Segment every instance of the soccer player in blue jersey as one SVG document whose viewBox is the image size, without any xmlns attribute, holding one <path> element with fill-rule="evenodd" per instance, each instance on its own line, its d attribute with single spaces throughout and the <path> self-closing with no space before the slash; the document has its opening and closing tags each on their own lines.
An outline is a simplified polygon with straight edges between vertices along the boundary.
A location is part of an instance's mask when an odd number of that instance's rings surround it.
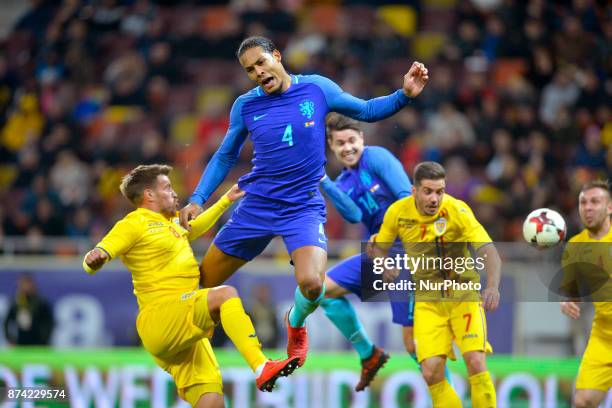
<svg viewBox="0 0 612 408">
<path fill-rule="evenodd" d="M 203 287 L 217 287 L 246 263 L 262 252 L 274 236 L 282 237 L 293 262 L 298 287 L 295 292 L 295 303 L 288 314 L 288 355 L 300 357 L 300 366 L 305 362 L 308 347 L 305 318 L 316 309 L 323 299 L 325 291 L 324 281 L 327 243 L 323 225 L 326 219 L 325 202 L 317 186 L 325 173 L 325 118 L 328 112 L 336 111 L 360 120 L 375 121 L 383 119 L 397 112 L 421 92 L 428 81 L 428 72 L 422 63 L 415 62 L 404 77 L 403 87 L 389 95 L 365 101 L 346 93 L 333 81 L 318 75 L 290 75 L 281 62 L 281 53 L 269 39 L 262 37 L 251 37 L 244 40 L 238 48 L 237 56 L 248 77 L 258 85 L 234 101 L 230 114 L 230 125 L 223 142 L 207 166 L 188 204 L 181 212 L 181 224 L 188 229 L 188 220 L 202 211 L 202 205 L 216 189 L 236 162 L 246 138 L 250 135 L 254 147 L 253 170 L 239 179 L 238 184 L 247 194 L 208 249 L 200 267 Z"/>
<path fill-rule="evenodd" d="M 362 223 L 365 227 L 368 238 L 379 231 L 387 208 L 396 201 L 411 194 L 412 185 L 401 164 L 387 149 L 377 146 L 365 146 L 361 124 L 357 121 L 336 113 L 328 114 L 326 130 L 328 143 L 335 156 L 345 167 L 335 181 L 325 176 L 321 183 L 323 189 L 344 218 L 351 223 Z M 362 368 L 360 380 L 356 387 L 357 392 L 365 389 L 390 356 L 372 343 L 359 320 L 352 305 L 344 296 L 352 292 L 362 299 L 361 272 L 362 255 L 357 254 L 339 263 L 328 271 L 325 281 L 326 293 L 321 305 L 327 316 L 350 342 L 360 356 Z M 407 350 L 416 361 L 413 337 L 413 299 L 409 298 L 404 302 L 391 301 L 393 322 L 402 326 L 404 343 Z"/>
</svg>

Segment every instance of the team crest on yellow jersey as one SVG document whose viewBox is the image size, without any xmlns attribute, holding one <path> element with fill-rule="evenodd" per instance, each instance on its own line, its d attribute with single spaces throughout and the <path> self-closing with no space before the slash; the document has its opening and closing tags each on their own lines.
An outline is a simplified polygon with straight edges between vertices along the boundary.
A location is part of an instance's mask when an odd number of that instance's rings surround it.
<svg viewBox="0 0 612 408">
<path fill-rule="evenodd" d="M 447 221 L 444 217 L 440 217 L 433 223 L 434 227 L 434 230 L 437 236 L 440 236 L 444 234 L 446 230 L 447 226 Z"/>
</svg>

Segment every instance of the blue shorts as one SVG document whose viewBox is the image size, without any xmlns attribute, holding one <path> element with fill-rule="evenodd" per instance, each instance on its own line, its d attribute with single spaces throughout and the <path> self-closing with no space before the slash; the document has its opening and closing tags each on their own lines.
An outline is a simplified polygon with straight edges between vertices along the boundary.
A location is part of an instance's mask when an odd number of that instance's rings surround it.
<svg viewBox="0 0 612 408">
<path fill-rule="evenodd" d="M 317 246 L 327 250 L 327 239 L 325 235 L 324 226 L 326 219 L 326 212 L 325 201 L 320 194 L 313 196 L 311 200 L 302 204 L 292 204 L 264 198 L 250 194 L 247 194 L 241 201 L 229 220 L 222 228 L 214 239 L 215 246 L 226 254 L 249 261 L 261 253 L 275 236 L 281 236 L 290 255 L 296 249 L 305 246 Z"/>
<path fill-rule="evenodd" d="M 362 299 L 362 283 L 361 278 L 362 274 L 361 270 L 362 254 L 357 254 L 337 264 L 327 272 L 327 276 L 339 285 L 349 291 L 353 293 Z M 392 322 L 404 326 L 413 326 L 414 322 L 414 296 L 410 296 L 406 301 L 390 301 L 392 312 Z"/>
</svg>

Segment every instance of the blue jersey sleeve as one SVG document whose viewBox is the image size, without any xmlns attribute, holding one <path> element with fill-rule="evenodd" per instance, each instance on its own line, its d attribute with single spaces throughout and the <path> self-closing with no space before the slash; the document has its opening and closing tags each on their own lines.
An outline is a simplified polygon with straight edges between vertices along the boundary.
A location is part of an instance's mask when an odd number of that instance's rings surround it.
<svg viewBox="0 0 612 408">
<path fill-rule="evenodd" d="M 366 158 L 369 168 L 373 170 L 376 174 L 388 187 L 394 195 L 396 200 L 408 196 L 412 194 L 412 185 L 402 165 L 394 155 L 386 149 L 378 146 L 369 146 Z"/>
<path fill-rule="evenodd" d="M 402 108 L 410 103 L 411 98 L 405 96 L 402 90 L 398 90 L 390 95 L 371 99 L 366 101 L 353 96 L 345 92 L 333 81 L 325 77 L 318 75 L 309 75 L 307 79 L 318 85 L 324 93 L 329 109 L 336 112 L 343 114 L 357 120 L 372 122 L 386 118 L 396 113 Z"/>
<path fill-rule="evenodd" d="M 334 182 L 327 176 L 321 183 L 321 186 L 334 205 L 338 210 L 344 219 L 351 223 L 359 223 L 362 219 L 362 211 L 352 199 L 348 195 L 338 188 Z"/>
<path fill-rule="evenodd" d="M 248 134 L 246 127 L 242 118 L 241 112 L 244 98 L 240 97 L 233 104 L 230 114 L 230 122 L 228 130 L 219 148 L 206 167 L 194 192 L 190 197 L 189 202 L 202 205 L 218 187 L 225 178 L 232 167 L 236 164 L 238 156 Z"/>
</svg>

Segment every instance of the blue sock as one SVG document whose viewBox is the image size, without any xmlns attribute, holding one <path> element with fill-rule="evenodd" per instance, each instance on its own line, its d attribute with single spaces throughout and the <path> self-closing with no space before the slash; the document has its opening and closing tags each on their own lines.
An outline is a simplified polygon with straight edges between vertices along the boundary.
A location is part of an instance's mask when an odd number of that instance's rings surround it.
<svg viewBox="0 0 612 408">
<path fill-rule="evenodd" d="M 344 297 L 330 299 L 325 299 L 321 302 L 321 306 L 324 310 L 325 314 L 340 331 L 346 339 L 350 341 L 353 347 L 358 353 L 362 360 L 370 357 L 374 347 L 357 316 L 355 310 L 350 302 Z"/>
<path fill-rule="evenodd" d="M 448 365 L 445 364 L 445 377 L 449 384 L 454 388 L 454 384 L 449 370 Z M 421 369 L 421 367 L 417 359 L 416 353 L 410 353 L 411 356 L 419 366 L 419 369 Z"/>
<path fill-rule="evenodd" d="M 294 304 L 289 314 L 289 323 L 293 328 L 303 327 L 307 316 L 315 310 L 323 300 L 325 292 L 325 284 L 323 284 L 320 295 L 314 300 L 310 300 L 303 295 L 299 287 L 296 288 L 294 298 L 295 299 Z"/>
</svg>

